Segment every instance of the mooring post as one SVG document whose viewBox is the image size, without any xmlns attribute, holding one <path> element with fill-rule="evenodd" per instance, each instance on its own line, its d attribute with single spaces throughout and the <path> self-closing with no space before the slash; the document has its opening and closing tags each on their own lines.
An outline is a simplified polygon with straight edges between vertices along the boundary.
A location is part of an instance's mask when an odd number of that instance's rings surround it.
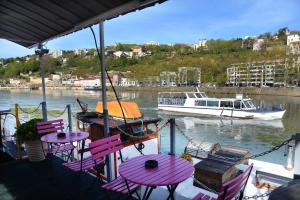
<svg viewBox="0 0 300 200">
<path fill-rule="evenodd" d="M 171 118 L 170 120 L 169 118 L 170 128 L 170 155 L 175 155 L 175 118 Z"/>
<path fill-rule="evenodd" d="M 295 133 L 297 134 L 293 135 L 293 138 L 295 141 L 294 158 L 294 179 L 300 179 L 300 133 Z"/>
<path fill-rule="evenodd" d="M 15 112 L 16 124 L 16 128 L 17 130 L 20 126 L 19 113 L 19 105 L 17 104 L 15 104 Z M 21 143 L 17 137 L 16 141 L 18 154 L 18 160 L 22 160 L 22 156 Z"/>
<path fill-rule="evenodd" d="M 44 100 L 42 103 L 41 101 L 42 107 L 42 111 L 43 121 L 47 121 L 47 110 L 46 103 Z"/>
<path fill-rule="evenodd" d="M 71 133 L 72 129 L 72 117 L 71 106 L 69 103 L 67 106 L 68 116 L 68 120 L 69 130 Z"/>
</svg>

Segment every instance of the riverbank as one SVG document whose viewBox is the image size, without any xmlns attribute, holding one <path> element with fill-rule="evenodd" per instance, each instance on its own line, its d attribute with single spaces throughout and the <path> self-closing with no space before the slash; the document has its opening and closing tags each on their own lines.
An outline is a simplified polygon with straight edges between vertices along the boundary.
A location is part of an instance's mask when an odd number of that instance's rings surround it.
<svg viewBox="0 0 300 200">
<path fill-rule="evenodd" d="M 249 87 L 248 88 L 242 87 L 213 87 L 207 88 L 201 87 L 200 90 L 209 94 L 235 94 L 240 93 L 246 95 L 268 95 L 283 96 L 287 96 L 300 97 L 300 87 L 287 88 L 283 87 L 277 88 L 266 88 L 268 87 L 263 88 Z M 116 90 L 122 92 L 134 92 L 138 91 L 149 92 L 177 92 L 196 91 L 196 87 L 116 87 Z M 46 87 L 46 90 L 85 90 L 81 87 L 71 87 L 62 86 L 58 87 Z M 19 89 L 15 87 L 0 87 L 0 90 L 27 90 L 25 89 Z M 108 91 L 112 90 L 111 87 L 106 88 Z"/>
<path fill-rule="evenodd" d="M 279 88 L 254 88 L 256 87 L 250 88 L 227 87 L 205 88 L 201 88 L 203 87 L 199 88 L 200 91 L 205 92 L 209 94 L 235 94 L 240 93 L 246 95 L 266 95 L 285 96 L 289 96 L 300 97 L 300 88 L 283 88 L 285 87 Z M 176 92 L 196 91 L 196 87 L 168 87 L 170 88 L 164 87 L 128 87 L 126 88 L 122 87 L 118 87 L 118 91 L 138 91 L 159 92 L 170 92 L 168 91 L 175 92 Z"/>
</svg>

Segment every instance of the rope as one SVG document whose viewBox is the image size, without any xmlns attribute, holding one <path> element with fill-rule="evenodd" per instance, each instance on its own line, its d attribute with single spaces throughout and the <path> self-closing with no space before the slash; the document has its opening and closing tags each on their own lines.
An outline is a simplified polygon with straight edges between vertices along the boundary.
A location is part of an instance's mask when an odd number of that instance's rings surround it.
<svg viewBox="0 0 300 200">
<path fill-rule="evenodd" d="M 246 196 L 242 198 L 245 200 L 252 199 L 256 199 L 265 197 L 269 196 L 271 192 L 267 192 L 265 193 L 260 195 Z"/>
<path fill-rule="evenodd" d="M 107 69 L 105 67 L 105 72 L 108 79 L 112 88 L 117 101 L 119 105 L 123 116 L 123 119 L 125 123 L 126 125 L 127 123 L 123 107 L 122 106 L 119 98 L 117 94 L 114 86 L 113 85 L 108 73 Z M 91 26 L 89 27 L 93 35 L 95 45 L 97 53 L 97 54 L 100 62 L 101 58 L 99 50 L 97 43 L 96 37 L 94 31 L 92 27 Z"/>
<path fill-rule="evenodd" d="M 20 110 L 21 111 L 26 114 L 32 114 L 39 110 L 39 109 L 42 104 L 41 102 L 34 110 L 30 112 L 26 111 L 21 107 L 20 106 L 19 104 L 18 106 Z"/>
<path fill-rule="evenodd" d="M 268 150 L 264 152 L 243 158 L 232 158 L 220 156 L 221 155 L 212 154 L 208 152 L 210 156 L 212 156 L 221 159 L 233 162 L 237 162 L 249 159 L 254 159 L 271 153 L 283 147 L 284 146 L 290 144 L 288 143 L 294 139 L 292 138 L 290 138 L 284 141 L 280 144 L 276 146 L 275 146 L 269 150 Z M 179 131 L 188 141 L 189 142 L 193 144 L 194 146 L 198 147 L 200 151 L 202 151 L 207 152 L 207 151 L 201 148 L 199 144 L 194 142 L 192 138 L 186 135 L 184 131 L 183 132 L 175 122 L 175 126 Z"/>
<path fill-rule="evenodd" d="M 47 114 L 48 112 L 49 116 L 56 118 L 60 117 L 66 112 L 67 108 L 67 105 L 62 112 L 61 112 L 57 115 L 51 114 L 48 110 Z"/>
</svg>

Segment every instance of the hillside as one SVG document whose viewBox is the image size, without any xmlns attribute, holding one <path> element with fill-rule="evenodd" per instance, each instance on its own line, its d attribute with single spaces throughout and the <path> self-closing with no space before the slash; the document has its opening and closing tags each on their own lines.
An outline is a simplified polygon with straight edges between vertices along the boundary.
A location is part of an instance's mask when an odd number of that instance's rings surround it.
<svg viewBox="0 0 300 200">
<path fill-rule="evenodd" d="M 189 45 L 184 44 L 166 45 L 153 45 L 143 46 L 151 55 L 130 58 L 124 57 L 117 58 L 108 56 L 106 61 L 108 70 L 121 71 L 131 71 L 132 78 L 142 81 L 145 77 L 152 76 L 159 76 L 160 72 L 165 71 L 172 71 L 177 72 L 178 67 L 201 67 L 201 78 L 202 82 L 216 82 L 223 86 L 226 80 L 226 68 L 231 64 L 241 62 L 250 62 L 286 58 L 286 36 L 279 31 L 275 40 L 271 34 L 267 33 L 259 36 L 265 40 L 265 44 L 260 51 L 252 51 L 254 39 L 208 40 L 205 48 L 194 49 Z M 79 56 L 74 54 L 74 52 L 66 52 L 63 58 L 54 58 L 50 56 L 45 56 L 46 73 L 48 74 L 60 72 L 64 74 L 78 75 L 84 77 L 98 74 L 100 69 L 99 62 L 94 49 L 90 49 L 85 56 Z M 14 77 L 19 77 L 23 74 L 27 74 L 31 71 L 34 75 L 39 73 L 39 65 L 34 55 L 30 59 L 19 58 L 11 60 L 6 64 L 6 67 L 0 67 L 0 79 L 6 79 Z M 131 44 L 117 44 L 119 45 L 107 47 L 106 51 L 127 51 L 139 45 Z"/>
</svg>

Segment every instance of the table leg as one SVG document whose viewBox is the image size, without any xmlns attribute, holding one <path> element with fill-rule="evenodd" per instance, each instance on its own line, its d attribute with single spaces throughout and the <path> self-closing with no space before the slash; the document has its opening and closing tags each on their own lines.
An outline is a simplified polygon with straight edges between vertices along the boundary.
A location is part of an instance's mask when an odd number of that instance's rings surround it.
<svg viewBox="0 0 300 200">
<path fill-rule="evenodd" d="M 125 183 L 128 190 L 128 196 L 132 197 L 130 198 L 133 199 L 134 199 L 132 196 L 129 185 L 126 179 L 125 178 Z"/>
<path fill-rule="evenodd" d="M 143 200 L 148 200 L 153 190 L 154 189 L 157 187 L 150 187 L 150 191 L 149 188 L 149 186 L 147 186 L 146 188 L 146 192 L 145 190 L 143 197 Z"/>
<path fill-rule="evenodd" d="M 85 140 L 82 140 L 82 144 L 81 153 L 81 166 L 80 171 L 82 172 L 83 158 L 84 148 L 85 144 Z"/>
<path fill-rule="evenodd" d="M 174 200 L 174 193 L 178 185 L 179 184 L 175 185 L 167 186 L 169 193 L 169 197 L 168 195 L 167 200 L 171 199 Z"/>
</svg>

